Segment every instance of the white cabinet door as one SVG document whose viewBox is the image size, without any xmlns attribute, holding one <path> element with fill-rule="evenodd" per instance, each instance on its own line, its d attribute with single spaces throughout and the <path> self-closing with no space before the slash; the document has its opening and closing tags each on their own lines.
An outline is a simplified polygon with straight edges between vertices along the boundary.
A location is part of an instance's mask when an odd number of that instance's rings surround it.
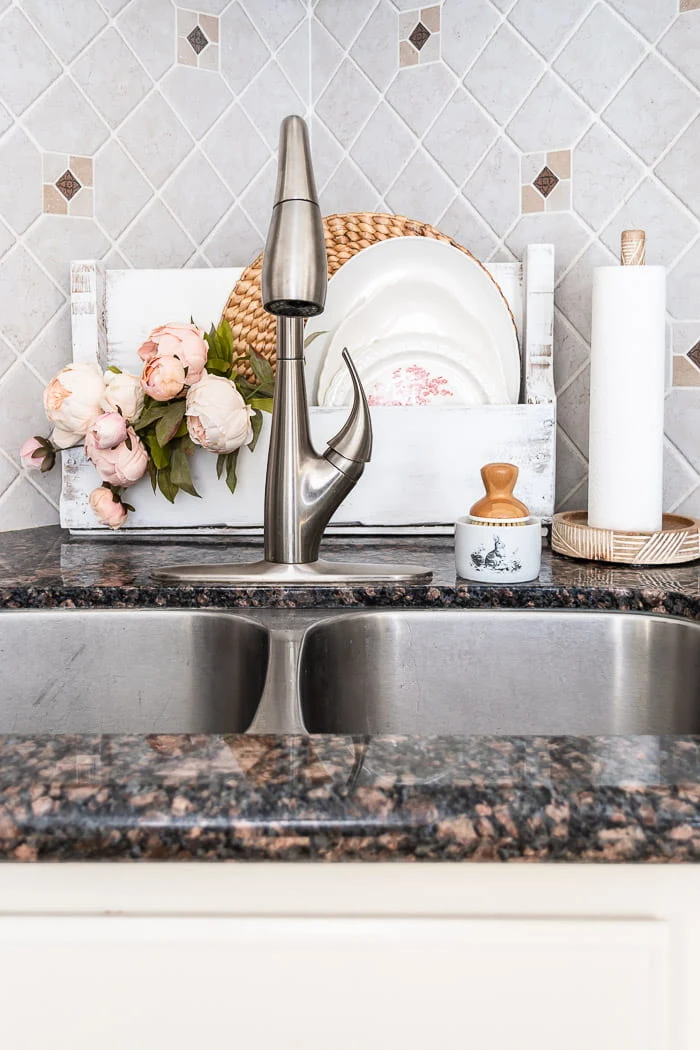
<svg viewBox="0 0 700 1050">
<path fill-rule="evenodd" d="M 665 923 L 648 920 L 243 918 L 88 918 L 0 917 L 0 1028 L 2 1046 L 12 1050 L 222 1050 L 446 1050 L 666 1050 L 667 931 Z"/>
</svg>

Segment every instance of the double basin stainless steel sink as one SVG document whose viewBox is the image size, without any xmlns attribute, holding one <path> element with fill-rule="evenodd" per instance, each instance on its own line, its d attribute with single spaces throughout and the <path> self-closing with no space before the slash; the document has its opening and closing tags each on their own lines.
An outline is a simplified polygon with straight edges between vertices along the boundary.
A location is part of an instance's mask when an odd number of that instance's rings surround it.
<svg viewBox="0 0 700 1050">
<path fill-rule="evenodd" d="M 616 612 L 505 610 L 210 611 L 186 610 L 11 610 L 0 613 L 0 733 L 232 733 L 236 732 L 374 734 L 691 734 L 700 732 L 700 623 L 653 615 Z"/>
</svg>

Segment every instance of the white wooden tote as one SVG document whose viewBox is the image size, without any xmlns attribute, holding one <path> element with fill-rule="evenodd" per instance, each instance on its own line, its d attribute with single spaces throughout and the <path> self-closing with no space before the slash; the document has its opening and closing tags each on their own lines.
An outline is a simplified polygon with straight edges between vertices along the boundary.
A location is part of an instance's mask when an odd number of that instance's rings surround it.
<svg viewBox="0 0 700 1050">
<path fill-rule="evenodd" d="M 552 369 L 554 246 L 530 245 L 522 263 L 496 263 L 488 266 L 512 308 L 521 341 L 523 369 L 522 397 L 519 405 L 481 406 L 372 407 L 375 452 L 363 476 L 332 520 L 330 530 L 369 533 L 426 531 L 447 532 L 481 494 L 480 467 L 488 461 L 509 461 L 521 468 L 517 493 L 535 515 L 548 520 L 554 509 L 555 403 Z M 152 328 L 169 321 L 194 321 L 205 328 L 216 322 L 242 270 L 234 268 L 170 270 L 107 270 L 97 261 L 77 261 L 71 268 L 71 301 L 74 361 L 97 362 L 103 370 L 112 365 L 139 374 L 142 366 L 136 351 Z M 270 418 L 265 414 L 262 434 L 254 454 L 242 448 L 238 463 L 239 484 L 234 495 L 216 477 L 216 456 L 201 450 L 193 457 L 192 475 L 201 499 L 180 492 L 173 505 L 153 492 L 147 476 L 128 492 L 136 512 L 130 513 L 124 530 L 258 530 L 263 524 L 263 500 Z M 89 494 L 101 481 L 80 447 L 62 453 L 61 525 L 75 532 L 102 531 L 88 503 Z M 344 422 L 348 408 L 310 407 L 311 433 L 319 451 Z"/>
</svg>

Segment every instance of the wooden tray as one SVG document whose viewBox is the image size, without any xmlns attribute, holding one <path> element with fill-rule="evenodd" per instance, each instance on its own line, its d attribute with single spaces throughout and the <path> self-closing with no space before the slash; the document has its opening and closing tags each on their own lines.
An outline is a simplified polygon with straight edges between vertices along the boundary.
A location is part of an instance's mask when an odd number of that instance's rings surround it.
<svg viewBox="0 0 700 1050">
<path fill-rule="evenodd" d="M 691 561 L 700 558 L 700 530 L 697 521 L 692 518 L 671 514 L 663 515 L 661 531 L 650 533 L 627 532 L 596 528 L 588 525 L 586 510 L 560 513 L 553 515 L 551 545 L 555 552 L 579 559 L 637 565 L 668 565 Z"/>
</svg>

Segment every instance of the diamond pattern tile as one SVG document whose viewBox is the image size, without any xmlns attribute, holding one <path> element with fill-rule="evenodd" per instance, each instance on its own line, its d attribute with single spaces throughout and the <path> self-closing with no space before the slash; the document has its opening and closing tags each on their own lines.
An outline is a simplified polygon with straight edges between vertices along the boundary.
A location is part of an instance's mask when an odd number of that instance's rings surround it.
<svg viewBox="0 0 700 1050">
<path fill-rule="evenodd" d="M 62 62 L 69 63 L 107 23 L 105 12 L 96 0 L 80 0 L 80 3 L 57 4 L 43 0 L 23 0 L 22 7 L 31 20 Z"/>
<path fill-rule="evenodd" d="M 559 394 L 558 504 L 572 507 L 586 504 L 587 393 L 592 269 L 615 261 L 622 228 L 645 225 L 651 261 L 669 266 L 668 302 L 678 382 L 700 376 L 700 198 L 696 184 L 700 160 L 700 24 L 697 12 L 680 13 L 677 0 L 444 0 L 437 12 L 412 0 L 201 0 L 85 0 L 69 5 L 37 0 L 0 1 L 3 58 L 0 79 L 0 280 L 10 302 L 32 303 L 32 310 L 8 310 L 0 354 L 0 529 L 56 520 L 58 474 L 43 480 L 17 474 L 6 430 L 41 413 L 37 392 L 70 354 L 70 314 L 65 294 L 69 260 L 102 256 L 110 267 L 244 265 L 259 252 L 269 223 L 279 119 L 291 111 L 309 115 L 316 173 L 324 211 L 392 209 L 431 221 L 486 260 L 519 259 L 530 242 L 552 242 L 556 251 L 555 381 Z M 666 499 L 700 515 L 700 462 L 697 451 L 700 386 L 669 387 Z M 44 183 L 67 214 L 41 213 Z M 521 205 L 521 186 L 526 185 L 542 210 Z"/>
<path fill-rule="evenodd" d="M 576 32 L 554 64 L 554 68 L 577 94 L 595 109 L 600 109 L 609 101 L 622 82 L 628 77 L 644 51 L 644 45 L 626 23 L 603 4 L 596 4 Z M 595 61 L 590 60 L 595 54 Z"/>
<path fill-rule="evenodd" d="M 405 158 L 414 147 L 414 139 L 406 125 L 386 103 L 382 102 L 372 115 L 360 134 L 351 151 L 351 156 L 372 183 L 379 193 L 383 194 L 395 179 L 405 162 Z"/>
<path fill-rule="evenodd" d="M 384 90 L 393 78 L 397 69 L 397 57 L 395 48 L 388 45 L 390 41 L 393 45 L 396 38 L 397 28 L 396 14 L 389 0 L 380 0 L 379 4 L 361 31 L 350 52 L 352 58 L 378 89 Z M 419 52 L 429 38 L 431 33 L 421 24 L 422 29 L 420 46 L 413 38 L 418 31 L 417 26 L 410 39 Z"/>
<path fill-rule="evenodd" d="M 175 57 L 174 52 L 173 39 L 175 31 L 175 13 L 171 0 L 133 0 L 119 18 L 117 25 L 119 31 L 143 66 L 155 80 L 160 77 L 172 66 Z"/>
<path fill-rule="evenodd" d="M 15 289 L 17 295 L 21 294 L 21 309 L 9 311 L 3 322 L 3 333 L 16 351 L 23 352 L 34 337 L 41 331 L 64 301 L 63 295 L 24 247 L 18 244 L 7 253 L 0 262 L 0 285 L 5 289 Z M 3 411 L 6 405 L 3 397 Z"/>
<path fill-rule="evenodd" d="M 497 122 L 504 123 L 512 116 L 544 70 L 544 64 L 531 50 L 511 27 L 505 24 L 493 36 L 464 79 L 465 86 Z"/>
<path fill-rule="evenodd" d="M 542 0 L 518 0 L 508 13 L 508 20 L 539 53 L 549 60 L 560 47 L 563 41 L 575 25 L 585 10 L 585 0 L 557 0 L 554 4 L 542 3 Z"/>
<path fill-rule="evenodd" d="M 315 111 L 345 148 L 349 147 L 379 100 L 379 93 L 360 71 L 351 59 L 346 58 L 315 105 Z M 353 106 L 348 105 L 348 98 L 353 98 Z"/>
<path fill-rule="evenodd" d="M 454 181 L 460 186 L 473 171 L 497 136 L 497 126 L 483 112 L 473 98 L 460 86 L 437 118 L 424 138 L 425 146 L 434 158 Z"/>
<path fill-rule="evenodd" d="M 148 93 L 152 86 L 151 78 L 120 34 L 114 29 L 107 29 L 81 56 L 74 65 L 73 72 L 78 83 L 102 116 L 111 127 L 116 127 Z M 114 69 L 119 70 L 119 76 L 115 78 Z"/>
<path fill-rule="evenodd" d="M 304 3 L 300 0 L 243 0 L 243 5 L 250 19 L 255 26 L 262 39 L 274 50 L 280 47 L 283 43 L 294 31 L 304 19 L 306 14 Z"/>
<path fill-rule="evenodd" d="M 201 244 L 233 203 L 232 195 L 205 157 L 200 153 L 194 153 L 182 166 L 171 181 L 163 194 L 163 198 L 174 214 L 180 216 L 180 222 L 196 244 Z"/>
<path fill-rule="evenodd" d="M 602 115 L 604 122 L 648 164 L 654 164 L 684 126 L 700 109 L 697 93 L 687 86 L 683 80 L 654 54 L 646 59 L 604 111 Z M 640 114 L 644 114 L 644 119 L 640 119 Z"/>
<path fill-rule="evenodd" d="M 23 113 L 31 103 L 35 101 L 59 75 L 61 67 L 23 13 L 17 8 L 11 8 L 0 20 L 0 37 L 3 47 L 0 68 L 0 96 L 15 115 Z"/>
<path fill-rule="evenodd" d="M 159 188 L 193 149 L 195 142 L 172 108 L 159 92 L 153 91 L 119 129 L 119 141 L 155 187 Z M 227 160 L 230 164 L 230 148 L 227 142 Z"/>
</svg>

